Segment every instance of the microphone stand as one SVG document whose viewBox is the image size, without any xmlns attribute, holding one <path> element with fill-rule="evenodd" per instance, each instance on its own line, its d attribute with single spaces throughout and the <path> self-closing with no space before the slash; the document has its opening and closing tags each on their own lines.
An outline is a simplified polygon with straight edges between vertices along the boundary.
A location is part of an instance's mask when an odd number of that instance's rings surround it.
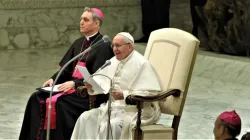
<svg viewBox="0 0 250 140">
<path fill-rule="evenodd" d="M 54 82 L 53 83 L 52 89 L 51 89 L 49 98 L 50 98 L 49 100 L 48 113 L 49 111 L 48 115 L 47 132 L 46 136 L 46 140 L 49 140 L 50 139 L 49 135 L 50 137 L 50 124 L 51 114 L 51 110 L 52 94 L 53 90 L 56 82 L 58 81 L 59 77 L 65 68 L 71 63 L 81 56 L 85 54 L 91 50 L 92 49 L 98 48 L 96 47 L 103 43 L 103 40 L 102 40 L 98 42 L 91 47 L 91 46 L 85 50 L 81 53 L 76 56 L 66 63 L 60 70 L 56 77 Z M 105 43 L 105 40 L 104 41 Z"/>
<path fill-rule="evenodd" d="M 107 133 L 106 140 L 109 140 L 109 134 L 111 125 L 110 124 L 111 110 L 111 105 L 112 91 L 112 86 L 113 84 L 112 79 L 105 75 L 101 74 L 94 74 L 90 77 L 101 75 L 99 76 L 103 76 L 109 79 L 110 81 L 109 97 L 108 104 L 108 114 L 107 129 Z M 112 133 L 112 128 L 111 131 L 111 135 L 113 138 Z"/>
<path fill-rule="evenodd" d="M 111 86 L 109 92 L 108 108 L 108 114 L 107 129 L 107 140 L 109 140 L 109 133 L 111 125 L 110 124 L 111 110 L 111 104 L 112 90 L 112 81 L 111 79 L 110 86 Z M 111 131 L 111 135 L 113 138 L 112 133 L 112 128 Z"/>
</svg>

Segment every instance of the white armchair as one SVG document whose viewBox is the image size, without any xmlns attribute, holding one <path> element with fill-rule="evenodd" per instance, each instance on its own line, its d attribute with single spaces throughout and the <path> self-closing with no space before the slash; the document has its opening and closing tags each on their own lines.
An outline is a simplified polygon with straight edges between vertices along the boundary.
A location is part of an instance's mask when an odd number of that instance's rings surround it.
<svg viewBox="0 0 250 140">
<path fill-rule="evenodd" d="M 183 110 L 193 69 L 198 49 L 200 44 L 199 40 L 189 33 L 178 29 L 172 28 L 164 28 L 152 32 L 150 36 L 144 56 L 148 59 L 153 66 L 157 72 L 159 77 L 161 80 L 164 91 L 158 96 L 148 97 L 134 96 L 132 95 L 127 97 L 127 104 L 136 104 L 138 111 L 138 116 L 137 125 L 134 131 L 134 139 L 139 140 L 144 139 L 148 139 L 152 140 L 157 139 L 177 139 L 178 129 L 179 124 Z M 140 118 L 141 114 L 141 110 L 143 107 L 143 102 L 151 102 L 153 101 L 159 101 L 161 112 L 166 114 L 175 115 L 171 126 L 165 126 L 161 124 L 156 124 L 145 126 L 141 126 L 141 122 Z"/>
</svg>

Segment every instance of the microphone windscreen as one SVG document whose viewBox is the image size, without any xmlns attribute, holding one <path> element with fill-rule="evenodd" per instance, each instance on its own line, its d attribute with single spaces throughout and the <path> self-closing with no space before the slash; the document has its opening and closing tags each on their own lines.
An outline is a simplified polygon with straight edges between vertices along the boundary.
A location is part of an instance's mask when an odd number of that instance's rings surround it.
<svg viewBox="0 0 250 140">
<path fill-rule="evenodd" d="M 111 40 L 109 36 L 105 35 L 104 35 L 102 39 L 103 39 L 104 43 L 111 42 Z"/>
<path fill-rule="evenodd" d="M 106 65 L 110 65 L 111 63 L 111 61 L 110 60 L 106 60 L 105 64 L 106 62 Z"/>
</svg>

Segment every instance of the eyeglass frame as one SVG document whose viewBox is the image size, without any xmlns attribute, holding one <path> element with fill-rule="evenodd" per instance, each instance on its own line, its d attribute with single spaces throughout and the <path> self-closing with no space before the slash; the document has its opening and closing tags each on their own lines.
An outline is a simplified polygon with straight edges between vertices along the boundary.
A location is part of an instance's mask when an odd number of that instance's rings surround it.
<svg viewBox="0 0 250 140">
<path fill-rule="evenodd" d="M 111 48 L 114 48 L 115 45 L 116 48 L 120 48 L 122 46 L 127 45 L 132 43 L 123 43 L 125 44 L 117 45 L 111 44 Z"/>
</svg>

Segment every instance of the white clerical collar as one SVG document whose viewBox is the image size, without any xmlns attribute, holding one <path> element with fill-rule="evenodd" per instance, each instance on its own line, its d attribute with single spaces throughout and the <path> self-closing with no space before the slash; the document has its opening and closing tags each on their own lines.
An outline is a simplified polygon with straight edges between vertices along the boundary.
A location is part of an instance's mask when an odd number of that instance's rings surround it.
<svg viewBox="0 0 250 140">
<path fill-rule="evenodd" d="M 121 63 L 126 63 L 133 54 L 134 53 L 134 49 L 125 59 L 121 60 Z"/>
<path fill-rule="evenodd" d="M 94 33 L 94 34 L 89 36 L 85 36 L 85 38 L 89 41 L 91 37 L 95 36 L 98 32 Z"/>
</svg>

